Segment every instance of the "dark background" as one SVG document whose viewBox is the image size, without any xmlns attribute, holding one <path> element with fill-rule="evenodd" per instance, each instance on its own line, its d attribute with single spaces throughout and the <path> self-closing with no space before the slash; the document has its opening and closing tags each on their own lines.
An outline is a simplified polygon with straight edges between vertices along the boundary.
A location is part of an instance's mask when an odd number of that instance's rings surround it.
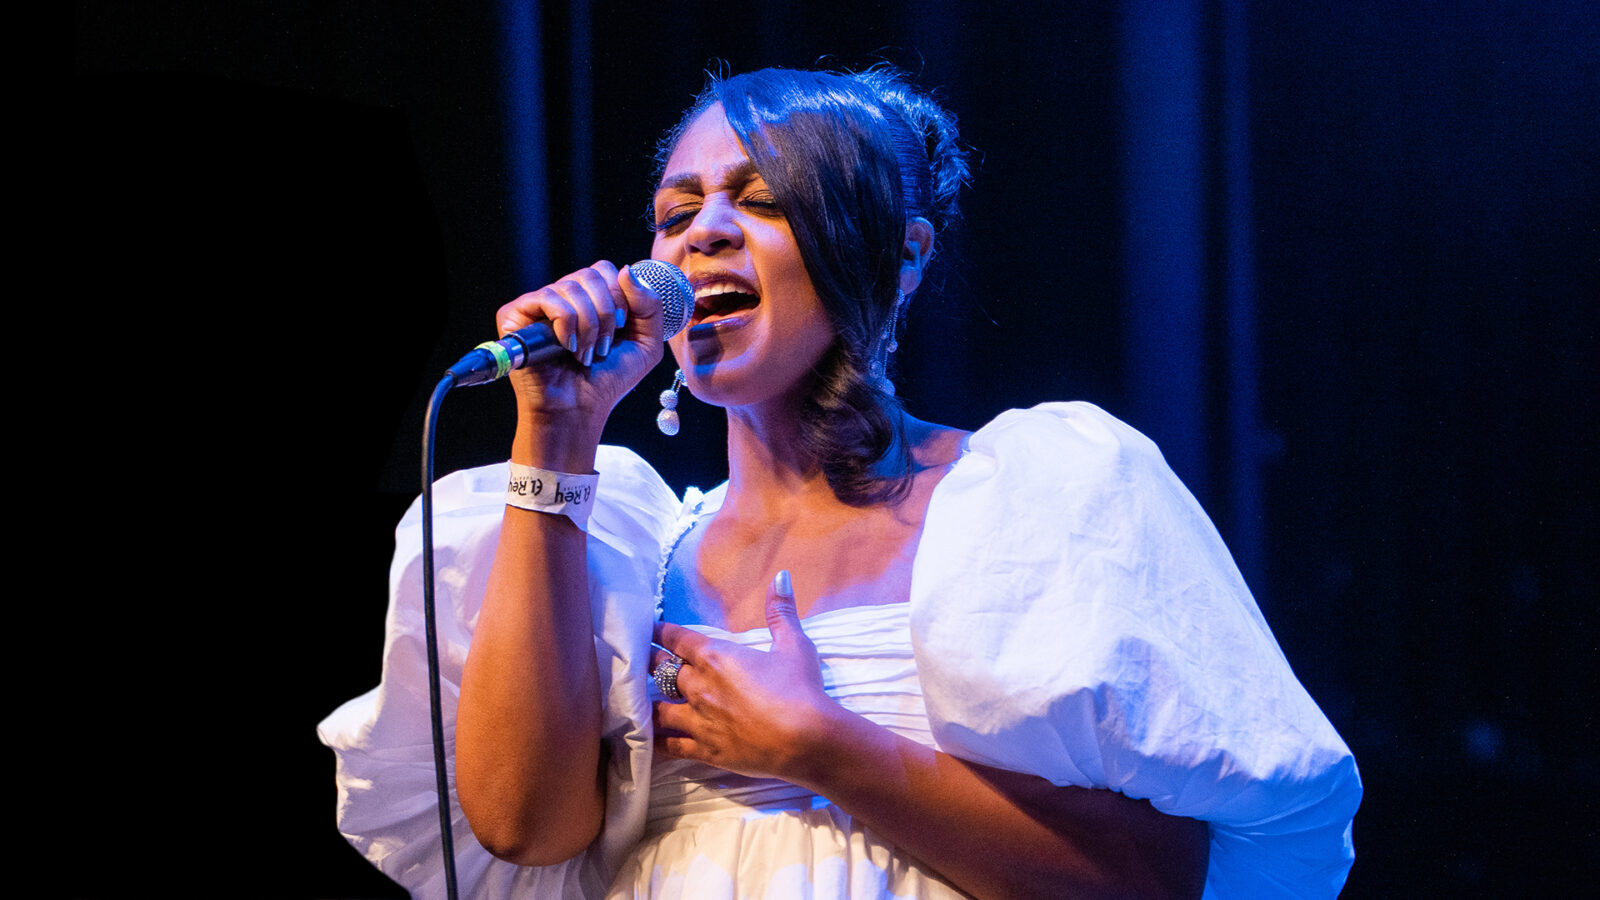
<svg viewBox="0 0 1600 900">
<path fill-rule="evenodd" d="M 702 85 L 704 68 L 894 62 L 943 95 L 978 155 L 965 226 L 946 246 L 943 296 L 919 296 L 903 346 L 902 397 L 921 416 L 972 429 L 1004 409 L 1058 399 L 1089 399 L 1155 437 L 1229 539 L 1292 664 L 1356 753 L 1366 784 L 1347 896 L 1550 896 L 1596 881 L 1596 862 L 1595 373 L 1600 262 L 1600 14 L 1591 2 L 1031 4 L 847 3 L 464 4 L 449 13 L 413 3 L 257 1 L 225 3 L 77 2 L 71 190 L 77 323 L 45 305 L 52 335 L 113 325 L 126 347 L 51 387 L 77 426 L 67 456 L 81 471 L 135 478 L 112 523 L 65 544 L 71 669 L 56 713 L 68 721 L 65 804 L 72 858 L 49 868 L 55 892 L 84 898 L 139 893 L 282 897 L 403 897 L 342 842 L 333 825 L 333 757 L 314 737 L 319 719 L 378 680 L 391 527 L 417 490 L 421 397 L 447 363 L 493 332 L 492 311 L 511 297 L 602 256 L 622 262 L 649 255 L 643 219 L 654 142 Z M 678 488 L 721 480 L 721 433 L 712 409 L 687 402 L 683 435 L 667 441 L 652 426 L 666 364 L 614 416 L 607 440 L 637 447 Z M 506 387 L 454 391 L 441 418 L 438 472 L 505 458 L 512 420 Z M 84 520 L 58 512 L 63 534 L 85 535 Z"/>
</svg>

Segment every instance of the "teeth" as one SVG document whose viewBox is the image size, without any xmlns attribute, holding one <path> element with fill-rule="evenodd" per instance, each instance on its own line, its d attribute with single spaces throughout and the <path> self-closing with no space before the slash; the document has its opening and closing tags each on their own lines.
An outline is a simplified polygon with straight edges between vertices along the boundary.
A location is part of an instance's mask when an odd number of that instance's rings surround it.
<svg viewBox="0 0 1600 900">
<path fill-rule="evenodd" d="M 749 293 L 739 287 L 728 284 L 714 284 L 703 286 L 695 290 L 694 295 L 696 300 L 733 293 Z"/>
</svg>

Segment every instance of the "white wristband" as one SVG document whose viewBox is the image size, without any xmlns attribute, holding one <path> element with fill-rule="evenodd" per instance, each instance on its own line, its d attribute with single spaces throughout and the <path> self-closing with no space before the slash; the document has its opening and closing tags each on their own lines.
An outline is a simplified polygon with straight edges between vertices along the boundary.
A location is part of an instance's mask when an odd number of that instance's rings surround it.
<svg viewBox="0 0 1600 900">
<path fill-rule="evenodd" d="M 511 462 L 506 497 L 507 505 L 526 510 L 568 516 L 582 531 L 587 531 L 587 523 L 594 504 L 599 473 L 580 475 L 553 471 Z"/>
</svg>

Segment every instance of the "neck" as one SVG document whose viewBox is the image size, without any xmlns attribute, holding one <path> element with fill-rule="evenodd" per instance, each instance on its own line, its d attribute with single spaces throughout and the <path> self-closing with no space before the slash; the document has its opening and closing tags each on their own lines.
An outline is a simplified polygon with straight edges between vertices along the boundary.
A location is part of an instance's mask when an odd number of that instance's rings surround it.
<svg viewBox="0 0 1600 900">
<path fill-rule="evenodd" d="M 728 410 L 728 439 L 729 485 L 725 507 L 736 513 L 740 511 L 778 511 L 796 504 L 838 504 L 827 483 L 820 464 L 806 447 L 798 416 L 799 400 L 786 400 Z"/>
<path fill-rule="evenodd" d="M 730 534 L 749 544 L 782 535 L 814 538 L 875 520 L 878 528 L 920 525 L 935 486 L 961 454 L 967 432 L 919 421 L 901 411 L 901 435 L 912 458 L 913 470 L 908 492 L 895 502 L 862 507 L 847 505 L 835 496 L 818 464 L 801 451 L 795 417 L 767 418 L 729 411 L 730 478 L 726 496 L 711 528 L 727 539 Z"/>
<path fill-rule="evenodd" d="M 751 521 L 771 521 L 833 513 L 845 513 L 856 509 L 840 501 L 828 484 L 820 462 L 808 451 L 802 438 L 797 403 L 728 409 L 729 488 L 722 508 L 726 517 Z M 914 477 L 925 470 L 945 468 L 959 456 L 965 432 L 923 422 L 901 411 L 897 442 L 885 455 L 885 460 L 899 460 L 902 449 L 910 454 Z"/>
</svg>

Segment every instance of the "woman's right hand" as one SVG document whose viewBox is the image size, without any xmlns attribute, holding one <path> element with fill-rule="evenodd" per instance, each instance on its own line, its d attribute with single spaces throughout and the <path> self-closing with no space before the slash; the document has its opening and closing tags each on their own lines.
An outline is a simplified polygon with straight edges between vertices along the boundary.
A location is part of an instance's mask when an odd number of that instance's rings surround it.
<svg viewBox="0 0 1600 900">
<path fill-rule="evenodd" d="M 509 376 L 517 397 L 519 420 L 536 428 L 557 425 L 594 432 L 595 439 L 614 406 L 659 362 L 663 352 L 661 297 L 647 285 L 633 278 L 627 266 L 620 271 L 609 261 L 601 261 L 503 305 L 495 316 L 501 337 L 537 321 L 548 321 L 568 353 L 512 372 Z"/>
</svg>

